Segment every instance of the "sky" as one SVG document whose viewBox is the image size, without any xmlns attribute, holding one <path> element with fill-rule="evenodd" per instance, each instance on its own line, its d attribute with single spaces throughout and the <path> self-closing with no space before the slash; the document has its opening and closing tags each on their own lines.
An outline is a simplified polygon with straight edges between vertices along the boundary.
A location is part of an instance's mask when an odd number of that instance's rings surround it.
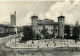
<svg viewBox="0 0 80 56">
<path fill-rule="evenodd" d="M 27 25 L 31 25 L 31 17 L 32 15 L 36 15 L 40 18 L 37 18 L 41 20 L 46 19 L 50 19 L 55 21 L 56 23 L 58 20 L 58 18 L 57 17 L 61 15 L 65 16 L 65 23 L 68 24 L 76 24 L 74 23 L 78 20 L 80 23 L 80 2 L 78 1 L 74 1 L 72 2 L 69 0 L 65 1 L 0 1 L 0 23 L 4 23 L 2 24 L 6 23 L 4 24 L 9 24 L 10 20 L 10 16 L 15 10 L 16 12 L 16 20 L 17 26 Z"/>
</svg>

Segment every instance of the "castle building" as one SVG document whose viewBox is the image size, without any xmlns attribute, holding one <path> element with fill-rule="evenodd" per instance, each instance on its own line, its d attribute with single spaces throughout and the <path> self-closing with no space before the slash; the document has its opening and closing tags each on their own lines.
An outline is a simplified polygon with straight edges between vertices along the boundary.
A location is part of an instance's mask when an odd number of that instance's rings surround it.
<svg viewBox="0 0 80 56">
<path fill-rule="evenodd" d="M 53 38 L 57 38 L 59 36 L 60 39 L 61 37 L 64 38 L 64 24 L 65 26 L 64 22 L 64 18 L 66 17 L 62 16 L 59 16 L 58 18 L 58 22 L 54 22 L 54 20 L 45 19 L 43 20 L 38 20 L 38 16 L 35 16 L 35 15 L 31 17 L 32 21 L 32 25 L 33 33 L 34 31 L 37 35 L 38 34 L 43 38 L 44 38 L 42 34 L 41 33 L 41 32 L 43 28 L 43 26 L 48 30 L 49 36 Z M 55 36 L 54 37 L 52 36 L 53 34 L 53 32 Z"/>
</svg>

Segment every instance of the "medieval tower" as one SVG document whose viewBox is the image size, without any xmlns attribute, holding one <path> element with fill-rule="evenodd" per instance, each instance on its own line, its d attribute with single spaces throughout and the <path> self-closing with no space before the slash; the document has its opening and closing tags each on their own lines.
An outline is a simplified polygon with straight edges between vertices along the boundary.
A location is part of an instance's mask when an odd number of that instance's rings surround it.
<svg viewBox="0 0 80 56">
<path fill-rule="evenodd" d="M 64 18 L 66 17 L 62 16 L 59 16 L 58 19 L 58 34 L 59 38 L 62 38 L 63 40 L 64 36 L 64 30 L 65 22 L 64 24 L 65 19 Z"/>
<path fill-rule="evenodd" d="M 11 25 L 15 27 L 15 28 L 14 32 L 17 33 L 17 29 L 16 22 L 16 11 L 14 11 L 14 13 L 10 15 L 10 21 Z"/>
<path fill-rule="evenodd" d="M 10 21 L 11 25 L 17 26 L 16 25 L 16 12 L 14 10 L 14 13 L 10 15 Z"/>
<path fill-rule="evenodd" d="M 32 21 L 32 26 L 33 32 L 37 34 L 38 32 L 38 21 L 37 23 L 38 19 L 38 16 L 35 16 L 35 15 L 31 17 Z"/>
</svg>

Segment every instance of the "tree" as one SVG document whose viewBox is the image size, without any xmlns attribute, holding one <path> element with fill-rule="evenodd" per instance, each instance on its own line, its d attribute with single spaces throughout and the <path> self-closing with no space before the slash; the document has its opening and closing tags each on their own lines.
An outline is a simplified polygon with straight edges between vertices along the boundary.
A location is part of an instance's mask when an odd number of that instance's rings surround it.
<svg viewBox="0 0 80 56">
<path fill-rule="evenodd" d="M 43 28 L 41 32 L 41 34 L 42 34 L 44 38 L 48 38 L 49 36 L 48 29 L 44 28 L 46 27 L 44 25 Z"/>
<path fill-rule="evenodd" d="M 79 30 L 78 26 L 75 26 L 73 29 L 73 38 L 75 41 L 76 43 L 79 38 Z"/>
<path fill-rule="evenodd" d="M 55 34 L 53 30 L 52 37 L 55 37 Z"/>
<path fill-rule="evenodd" d="M 41 39 L 41 37 L 38 33 L 36 36 L 36 39 Z"/>
<path fill-rule="evenodd" d="M 80 33 L 80 26 L 78 26 L 79 30 L 79 35 Z"/>
<path fill-rule="evenodd" d="M 70 38 L 70 25 L 65 25 L 65 29 L 64 32 L 66 33 L 66 37 L 69 38 Z"/>
<path fill-rule="evenodd" d="M 24 38 L 23 36 L 22 40 L 24 41 L 32 39 L 33 33 L 32 35 L 33 32 L 31 27 L 29 26 L 24 26 L 23 31 Z"/>
<path fill-rule="evenodd" d="M 53 30 L 52 29 L 52 34 L 50 34 L 51 39 L 52 38 L 55 38 L 55 34 Z"/>
<path fill-rule="evenodd" d="M 49 37 L 50 39 L 49 34 L 47 30 L 45 37 L 45 39 L 49 39 Z"/>
</svg>

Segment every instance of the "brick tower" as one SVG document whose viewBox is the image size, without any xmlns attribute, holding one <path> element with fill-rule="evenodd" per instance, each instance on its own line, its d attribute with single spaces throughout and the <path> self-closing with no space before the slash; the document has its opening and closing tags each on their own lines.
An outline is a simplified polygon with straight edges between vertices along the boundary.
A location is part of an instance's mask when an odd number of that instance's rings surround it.
<svg viewBox="0 0 80 56">
<path fill-rule="evenodd" d="M 38 32 L 38 16 L 35 16 L 35 15 L 31 17 L 32 21 L 32 28 L 33 32 L 37 34 Z"/>
<path fill-rule="evenodd" d="M 14 13 L 10 15 L 10 19 L 11 25 L 17 26 L 16 25 L 16 11 L 14 11 Z"/>
<path fill-rule="evenodd" d="M 65 39 L 64 38 L 64 31 L 65 21 L 64 23 L 65 19 L 64 18 L 66 17 L 63 16 L 59 16 L 58 19 L 58 34 L 59 38 Z"/>
</svg>

